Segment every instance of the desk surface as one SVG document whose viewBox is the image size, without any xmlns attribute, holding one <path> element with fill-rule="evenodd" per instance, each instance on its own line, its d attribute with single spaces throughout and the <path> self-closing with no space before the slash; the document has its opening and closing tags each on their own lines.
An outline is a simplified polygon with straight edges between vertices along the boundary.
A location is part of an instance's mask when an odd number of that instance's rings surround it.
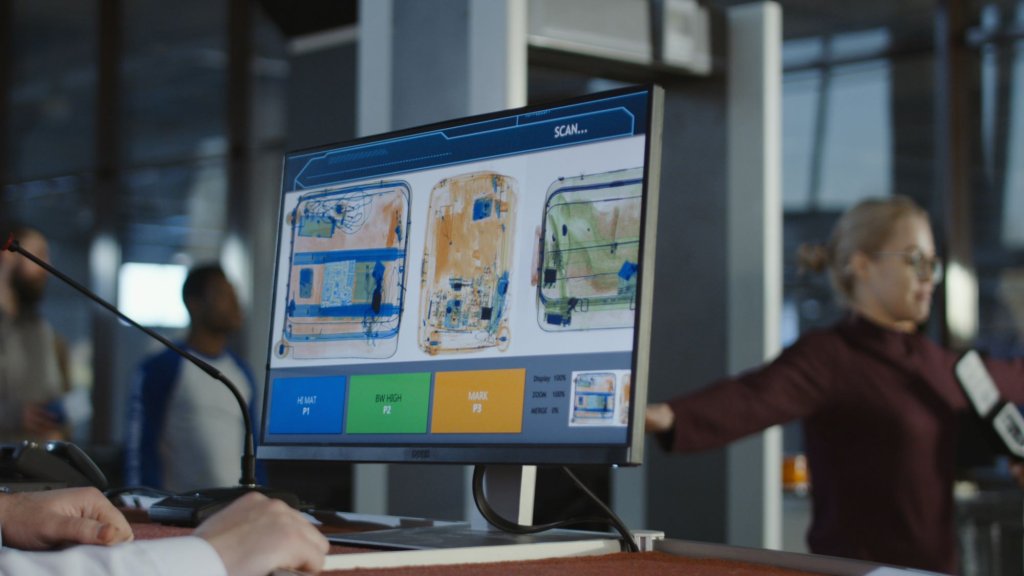
<svg viewBox="0 0 1024 576">
<path fill-rule="evenodd" d="M 796 576 L 820 574 L 868 574 L 876 566 L 839 560 L 832 562 L 846 564 L 852 570 L 812 572 L 768 564 L 713 557 L 720 550 L 743 550 L 723 546 L 673 541 L 682 547 L 677 553 L 654 552 L 639 554 L 618 553 L 607 555 L 525 561 L 463 565 L 419 566 L 415 568 L 417 574 L 433 575 L 482 576 L 517 574 L 533 576 L 566 576 L 571 573 L 589 576 L 618 576 L 622 574 L 657 575 L 717 576 L 721 575 L 738 576 L 768 575 L 773 576 Z M 133 528 L 137 539 L 150 539 L 190 534 L 190 529 L 143 523 L 134 523 Z M 376 575 L 409 574 L 410 568 L 370 569 L 325 572 L 322 574 L 355 575 Z M 332 545 L 330 554 L 381 553 L 376 550 L 336 545 Z M 749 551 L 767 557 L 813 557 L 766 551 Z"/>
<path fill-rule="evenodd" d="M 608 555 L 497 563 L 415 567 L 416 574 L 432 575 L 479 576 L 505 576 L 511 574 L 520 574 L 532 576 L 563 576 L 579 574 L 588 576 L 657 575 L 718 576 L 722 575 L 737 576 L 787 576 L 810 575 L 811 573 L 726 560 L 685 558 L 660 552 L 648 552 L 640 554 L 620 553 Z M 383 569 L 328 572 L 324 574 L 357 574 L 390 575 L 409 574 L 410 568 Z"/>
</svg>

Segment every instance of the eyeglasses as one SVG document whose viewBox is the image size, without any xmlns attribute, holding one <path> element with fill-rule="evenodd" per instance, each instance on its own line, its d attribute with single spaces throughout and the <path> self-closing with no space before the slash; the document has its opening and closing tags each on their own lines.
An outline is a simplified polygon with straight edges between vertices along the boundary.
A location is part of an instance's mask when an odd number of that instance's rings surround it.
<svg viewBox="0 0 1024 576">
<path fill-rule="evenodd" d="M 876 252 L 875 256 L 899 256 L 903 258 L 905 263 L 913 269 L 916 274 L 918 279 L 923 282 L 930 280 L 934 283 L 940 282 L 943 276 L 943 265 L 941 260 L 937 257 L 927 257 L 922 253 L 916 250 L 908 252 Z"/>
</svg>

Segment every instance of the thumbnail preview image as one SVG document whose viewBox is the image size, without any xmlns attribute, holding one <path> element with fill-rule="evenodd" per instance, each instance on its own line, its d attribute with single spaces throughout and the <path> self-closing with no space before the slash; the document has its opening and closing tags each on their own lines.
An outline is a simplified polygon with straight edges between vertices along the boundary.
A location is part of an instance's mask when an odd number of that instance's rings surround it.
<svg viewBox="0 0 1024 576">
<path fill-rule="evenodd" d="M 538 284 L 538 323 L 544 331 L 560 331 L 633 327 L 636 301 L 637 276 L 639 269 L 639 243 L 643 176 L 640 167 L 603 173 L 560 178 L 551 184 L 548 189 L 539 241 L 539 264 L 535 278 Z"/>
<path fill-rule="evenodd" d="M 630 402 L 631 372 L 627 370 L 576 371 L 572 374 L 570 399 L 572 403 L 569 420 L 569 426 L 627 426 Z"/>
<path fill-rule="evenodd" d="M 404 181 L 380 181 L 374 183 L 303 194 L 286 222 L 282 237 L 290 231 L 291 241 L 283 331 L 273 350 L 278 357 L 310 358 L 387 358 L 395 353 L 402 309 L 409 216 L 410 186 Z"/>
<path fill-rule="evenodd" d="M 446 178 L 435 185 L 430 196 L 421 281 L 420 320 L 418 340 L 421 349 L 428 354 L 473 352 L 493 348 L 503 351 L 509 347 L 510 335 L 508 324 L 509 293 L 517 196 L 517 181 L 511 177 L 491 172 L 476 172 Z"/>
</svg>

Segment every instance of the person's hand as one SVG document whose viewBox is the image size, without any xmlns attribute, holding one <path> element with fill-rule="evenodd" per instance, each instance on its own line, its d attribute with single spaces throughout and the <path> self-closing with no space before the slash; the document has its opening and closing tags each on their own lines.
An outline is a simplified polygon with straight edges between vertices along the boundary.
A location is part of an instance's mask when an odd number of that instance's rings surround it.
<svg viewBox="0 0 1024 576">
<path fill-rule="evenodd" d="M 1012 462 L 1010 465 L 1010 469 L 1011 475 L 1016 481 L 1021 488 L 1024 488 L 1024 462 Z"/>
<path fill-rule="evenodd" d="M 282 501 L 268 498 L 256 491 L 243 496 L 199 526 L 194 533 L 209 542 L 221 558 L 230 576 L 264 576 L 276 569 L 291 569 L 318 573 L 322 568 L 329 545 L 325 537 L 308 521 Z"/>
<path fill-rule="evenodd" d="M 52 439 L 59 439 L 62 435 L 62 428 L 61 424 L 56 416 L 45 408 L 43 403 L 30 403 L 24 405 L 22 409 L 22 427 L 25 432 L 36 437 Z"/>
<path fill-rule="evenodd" d="M 133 533 L 125 517 L 97 489 L 89 487 L 0 495 L 0 524 L 3 528 L 3 545 L 28 550 L 42 550 L 72 544 L 110 545 L 133 540 Z"/>
<path fill-rule="evenodd" d="M 645 414 L 645 431 L 649 433 L 661 433 L 669 431 L 673 428 L 675 420 L 675 415 L 671 407 L 667 403 L 648 404 Z"/>
</svg>

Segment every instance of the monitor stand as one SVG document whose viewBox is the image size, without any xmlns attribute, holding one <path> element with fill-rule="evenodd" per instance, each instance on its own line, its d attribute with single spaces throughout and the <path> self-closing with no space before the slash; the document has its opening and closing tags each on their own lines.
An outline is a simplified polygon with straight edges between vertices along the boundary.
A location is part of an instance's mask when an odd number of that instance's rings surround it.
<svg viewBox="0 0 1024 576">
<path fill-rule="evenodd" d="M 469 522 L 437 522 L 426 525 L 409 526 L 405 522 L 397 528 L 356 533 L 328 534 L 328 538 L 332 543 L 397 550 L 421 550 L 564 542 L 577 542 L 583 540 L 616 540 L 617 536 L 607 533 L 557 529 L 534 534 L 514 534 L 501 531 L 490 525 L 474 507 Z M 519 524 L 528 525 L 532 523 L 536 478 L 536 466 L 488 466 L 485 478 L 485 493 L 489 504 L 503 517 Z"/>
<path fill-rule="evenodd" d="M 523 525 L 531 525 L 533 521 L 537 467 L 531 466 L 488 466 L 484 481 L 484 489 L 487 501 L 498 514 L 511 521 Z M 471 511 L 470 524 L 472 528 L 484 531 L 493 531 L 498 530 L 490 525 L 475 506 Z"/>
</svg>

